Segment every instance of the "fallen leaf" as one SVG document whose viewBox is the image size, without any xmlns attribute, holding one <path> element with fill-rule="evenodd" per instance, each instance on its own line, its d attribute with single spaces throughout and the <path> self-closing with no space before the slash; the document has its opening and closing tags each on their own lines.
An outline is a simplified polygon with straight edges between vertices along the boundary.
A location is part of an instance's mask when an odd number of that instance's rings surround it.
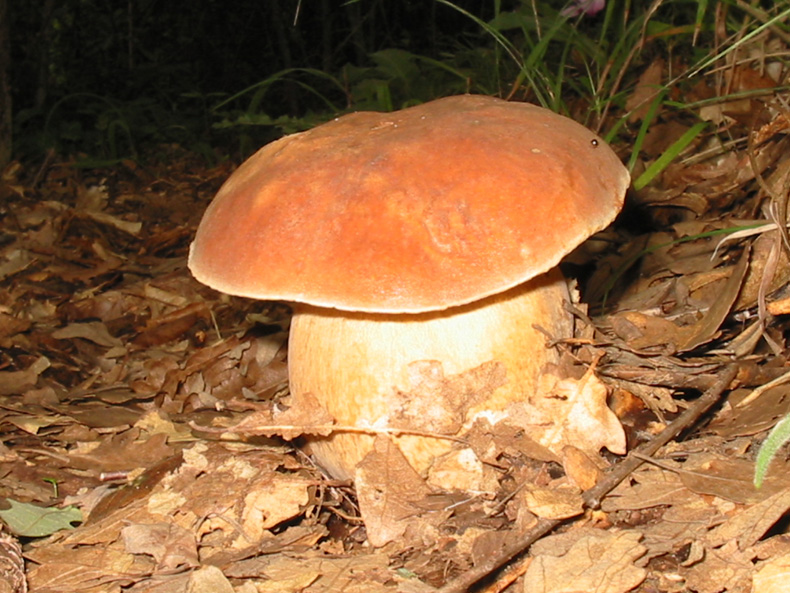
<svg viewBox="0 0 790 593">
<path fill-rule="evenodd" d="M 755 544 L 772 527 L 785 515 L 790 507 L 790 488 L 785 487 L 769 497 L 756 504 L 751 505 L 728 519 L 723 523 L 712 530 L 704 540 L 711 546 L 719 546 L 731 541 L 736 541 L 740 550 L 745 550 Z"/>
<path fill-rule="evenodd" d="M 586 490 L 592 488 L 601 478 L 603 474 L 601 469 L 590 456 L 577 448 L 567 444 L 562 450 L 562 464 L 566 474 L 581 490 Z"/>
<path fill-rule="evenodd" d="M 197 551 L 197 544 L 193 533 L 177 525 L 165 523 L 158 523 L 154 524 L 135 524 L 125 527 L 121 532 L 121 537 L 127 551 L 132 554 L 146 554 L 152 556 L 155 560 L 159 569 L 172 570 L 181 567 L 194 567 L 200 564 Z"/>
<path fill-rule="evenodd" d="M 694 499 L 694 494 L 683 484 L 678 476 L 673 472 L 657 469 L 652 469 L 633 475 L 637 482 L 633 484 L 627 481 L 623 482 L 602 501 L 601 508 L 609 513 L 620 510 L 641 510 L 660 506 L 684 503 Z"/>
<path fill-rule="evenodd" d="M 640 75 L 633 92 L 626 101 L 626 109 L 630 112 L 628 116 L 628 121 L 632 123 L 644 119 L 650 109 L 653 98 L 659 94 L 665 87 L 661 84 L 665 68 L 665 62 L 663 58 L 655 58 Z"/>
<path fill-rule="evenodd" d="M 86 322 L 72 323 L 65 327 L 52 332 L 52 337 L 61 340 L 80 338 L 91 341 L 101 346 L 109 347 L 122 346 L 123 342 L 110 334 L 105 324 L 100 321 Z"/>
<path fill-rule="evenodd" d="M 496 477 L 486 471 L 486 467 L 480 460 L 472 449 L 468 447 L 453 449 L 433 460 L 432 464 L 428 471 L 427 481 L 430 485 L 447 490 L 458 490 L 468 492 L 486 490 L 495 490 L 497 486 Z M 487 480 L 487 485 L 485 479 L 488 474 L 492 479 Z"/>
<path fill-rule="evenodd" d="M 204 566 L 191 573 L 185 593 L 234 593 L 235 589 L 224 575 L 219 568 L 212 566 Z"/>
<path fill-rule="evenodd" d="M 596 454 L 604 447 L 615 454 L 624 454 L 626 450 L 625 432 L 617 417 L 607 406 L 607 388 L 590 367 L 583 377 L 578 380 L 570 378 L 561 380 L 555 384 L 551 396 L 545 398 L 547 413 L 553 425 L 545 428 L 539 442 L 555 451 L 560 452 L 565 445 L 571 445 L 588 454 Z"/>
<path fill-rule="evenodd" d="M 579 488 L 566 486 L 562 487 L 542 487 L 532 484 L 525 484 L 521 492 L 521 496 L 527 508 L 538 517 L 549 519 L 564 519 L 580 515 L 583 511 L 583 502 Z"/>
<path fill-rule="evenodd" d="M 237 545 L 244 545 L 244 541 L 257 541 L 261 539 L 266 531 L 273 528 L 282 523 L 299 515 L 310 500 L 309 488 L 313 481 L 301 478 L 278 476 L 278 479 L 254 483 L 251 490 L 244 497 L 240 523 L 244 529 L 244 537 L 237 540 Z"/>
<path fill-rule="evenodd" d="M 152 466 L 162 459 L 168 458 L 174 454 L 173 448 L 167 445 L 167 435 L 161 433 L 152 435 L 148 438 L 141 438 L 140 432 L 134 428 L 96 443 L 84 443 L 84 447 L 77 447 L 68 455 L 69 463 L 76 468 L 92 470 L 96 473 L 114 471 L 131 470 Z"/>
<path fill-rule="evenodd" d="M 388 582 L 397 581 L 395 573 L 388 568 L 388 557 L 385 553 L 351 554 L 347 557 L 328 557 L 316 551 L 295 555 L 283 555 L 273 558 L 262 571 L 269 581 L 264 581 L 264 588 L 259 590 L 268 593 L 292 593 L 303 590 L 312 593 L 388 593 L 394 590 Z M 284 585 L 292 587 L 287 589 Z"/>
<path fill-rule="evenodd" d="M 10 499 L 6 499 L 11 508 L 6 510 L 0 510 L 0 516 L 11 532 L 18 536 L 31 537 L 43 537 L 64 529 L 74 530 L 73 523 L 82 522 L 83 518 L 82 512 L 75 507 L 59 508 L 46 508 Z"/>
<path fill-rule="evenodd" d="M 752 581 L 752 593 L 786 593 L 788 584 L 790 580 L 790 553 L 775 558 L 771 558 L 764 562 L 759 564 Z"/>
<path fill-rule="evenodd" d="M 642 538 L 638 532 L 630 531 L 585 529 L 568 535 L 576 538 L 567 551 L 555 556 L 543 551 L 551 548 L 553 535 L 544 539 L 537 551 L 533 545 L 534 557 L 525 574 L 523 593 L 574 593 L 585 592 L 606 593 L 624 593 L 638 586 L 646 577 L 647 571 L 633 563 L 645 554 L 646 548 L 638 541 Z"/>
<path fill-rule="evenodd" d="M 686 589 L 699 593 L 751 593 L 752 574 L 754 569 L 752 554 L 740 552 L 735 541 L 729 541 L 721 547 L 714 549 L 706 548 L 703 559 L 689 568 L 680 567 L 679 573 L 685 580 Z"/>
<path fill-rule="evenodd" d="M 430 493 L 430 489 L 408 462 L 398 447 L 388 436 L 376 436 L 373 448 L 356 467 L 355 483 L 361 515 L 367 529 L 368 539 L 373 546 L 380 547 L 403 536 L 410 522 L 427 520 L 421 510 L 416 504 Z"/>
<path fill-rule="evenodd" d="M 735 390 L 727 399 L 728 405 L 724 406 L 714 419 L 706 428 L 714 434 L 726 437 L 752 436 L 772 428 L 776 423 L 778 419 L 790 413 L 790 395 L 786 385 L 777 385 L 760 391 L 759 397 L 751 397 L 752 390 Z"/>
<path fill-rule="evenodd" d="M 680 479 L 688 489 L 700 494 L 713 495 L 723 499 L 742 504 L 756 503 L 764 500 L 778 491 L 786 489 L 790 486 L 790 482 L 781 471 L 769 476 L 762 488 L 758 490 L 753 484 L 754 462 L 744 459 L 727 459 L 714 454 L 698 453 L 690 456 L 678 471 Z"/>
<path fill-rule="evenodd" d="M 4 371 L 0 372 L 0 395 L 15 395 L 23 393 L 24 391 L 33 387 L 37 384 L 39 375 L 46 370 L 50 365 L 50 361 L 44 356 L 40 357 L 25 370 L 21 371 Z"/>
<path fill-rule="evenodd" d="M 46 562 L 40 565 L 33 565 L 28 572 L 28 583 L 31 591 L 43 591 L 63 593 L 80 592 L 102 592 L 110 590 L 111 583 L 118 585 L 129 584 L 150 574 L 154 567 L 150 558 L 128 554 L 114 546 L 104 545 L 72 548 L 51 546 L 47 554 L 39 557 Z"/>
</svg>

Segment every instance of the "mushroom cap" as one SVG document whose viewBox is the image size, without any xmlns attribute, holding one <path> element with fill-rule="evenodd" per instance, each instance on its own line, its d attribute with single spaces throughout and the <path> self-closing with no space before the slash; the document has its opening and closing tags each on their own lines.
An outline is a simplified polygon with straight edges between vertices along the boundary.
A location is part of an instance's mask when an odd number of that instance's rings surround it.
<svg viewBox="0 0 790 593">
<path fill-rule="evenodd" d="M 359 112 L 346 115 L 305 132 L 290 135 L 263 147 L 233 173 L 207 209 L 190 249 L 189 266 L 196 279 L 222 292 L 259 299 L 293 301 L 343 310 L 388 313 L 413 313 L 440 310 L 469 303 L 506 290 L 551 269 L 583 240 L 609 224 L 620 210 L 630 181 L 628 172 L 613 151 L 591 131 L 572 120 L 531 104 L 509 102 L 491 97 L 466 95 L 446 98 L 391 113 Z"/>
</svg>

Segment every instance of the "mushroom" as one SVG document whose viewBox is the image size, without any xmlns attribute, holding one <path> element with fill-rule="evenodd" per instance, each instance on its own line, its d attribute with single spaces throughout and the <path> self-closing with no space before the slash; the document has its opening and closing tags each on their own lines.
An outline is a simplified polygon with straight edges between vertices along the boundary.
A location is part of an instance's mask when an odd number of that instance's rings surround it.
<svg viewBox="0 0 790 593">
<path fill-rule="evenodd" d="M 202 219 L 189 254 L 189 267 L 197 280 L 227 294 L 293 303 L 288 356 L 293 407 L 317 400 L 335 420 L 338 429 L 327 437 L 309 437 L 309 447 L 319 464 L 336 478 L 351 480 L 377 435 L 386 434 L 418 473 L 425 475 L 452 448 L 477 417 L 501 422 L 514 402 L 541 402 L 540 374 L 559 357 L 547 344 L 547 336 L 566 337 L 572 335 L 572 318 L 564 307 L 569 291 L 557 266 L 561 259 L 589 236 L 607 226 L 620 211 L 630 176 L 613 151 L 598 137 L 578 123 L 540 107 L 483 96 L 466 95 L 441 99 L 392 113 L 356 112 L 267 145 L 243 163 L 221 188 Z"/>
</svg>

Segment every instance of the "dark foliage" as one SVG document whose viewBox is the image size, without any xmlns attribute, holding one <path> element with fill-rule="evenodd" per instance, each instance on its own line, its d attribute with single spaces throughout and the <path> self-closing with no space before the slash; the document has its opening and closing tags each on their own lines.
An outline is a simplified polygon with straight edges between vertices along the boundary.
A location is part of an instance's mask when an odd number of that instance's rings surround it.
<svg viewBox="0 0 790 593">
<path fill-rule="evenodd" d="M 180 142 L 210 141 L 211 124 L 206 113 L 220 99 L 287 69 L 312 69 L 338 74 L 344 65 L 369 66 L 371 53 L 394 46 L 435 59 L 454 49 L 465 36 L 481 35 L 474 22 L 456 11 L 431 0 L 377 0 L 343 3 L 326 0 L 248 0 L 229 4 L 221 0 L 197 0 L 187 3 L 128 0 L 122 3 L 97 0 L 45 0 L 35 3 L 19 2 L 10 7 L 12 54 L 11 76 L 18 128 L 24 138 L 17 150 L 30 154 L 52 145 L 64 152 L 80 150 L 110 158 L 136 154 L 136 142 L 141 138 Z M 282 83 L 266 97 L 266 114 L 298 116 L 313 108 L 327 108 L 292 81 Z M 495 4 L 482 0 L 463 0 L 457 5 L 486 20 L 492 17 Z M 349 99 L 336 87 L 328 96 L 342 109 Z"/>
</svg>

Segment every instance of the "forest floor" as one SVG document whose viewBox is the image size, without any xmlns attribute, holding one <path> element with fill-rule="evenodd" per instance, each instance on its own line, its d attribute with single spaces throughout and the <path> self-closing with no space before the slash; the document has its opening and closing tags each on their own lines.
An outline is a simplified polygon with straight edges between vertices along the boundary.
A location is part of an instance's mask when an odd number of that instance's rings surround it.
<svg viewBox="0 0 790 593">
<path fill-rule="evenodd" d="M 176 147 L 163 147 L 143 165 L 129 162 L 107 171 L 88 171 L 53 159 L 39 169 L 8 168 L 0 187 L 0 516 L 6 524 L 0 552 L 0 591 L 14 591 L 18 539 L 22 542 L 29 588 L 35 593 L 110 592 L 460 592 L 480 577 L 479 591 L 638 593 L 779 593 L 790 576 L 790 465 L 779 455 L 760 490 L 753 486 L 755 451 L 766 431 L 790 411 L 786 341 L 790 270 L 784 224 L 790 180 L 790 116 L 781 97 L 767 96 L 717 104 L 701 114 L 719 134 L 702 136 L 652 184 L 629 194 L 627 209 L 615 225 L 568 259 L 567 271 L 582 272 L 583 301 L 576 304 L 576 335 L 556 337 L 579 392 L 605 385 L 609 403 L 623 425 L 631 454 L 573 461 L 541 458 L 521 434 L 496 444 L 495 487 L 483 496 L 434 491 L 411 503 L 416 516 L 382 516 L 400 534 L 381 547 L 370 546 L 351 484 L 330 480 L 291 442 L 263 436 L 231 437 L 230 428 L 287 396 L 286 346 L 289 311 L 285 306 L 224 296 L 195 282 L 185 265 L 188 248 L 203 210 L 234 167 L 229 162 L 213 167 Z M 643 161 L 654 160 L 690 127 L 677 117 L 656 122 L 641 150 Z M 758 88 L 766 82 L 759 71 L 742 65 L 738 80 Z M 663 435 L 670 441 L 655 451 L 648 447 Z M 694 408 L 706 396 L 712 409 Z M 598 384 L 586 383 L 592 365 Z"/>
</svg>

